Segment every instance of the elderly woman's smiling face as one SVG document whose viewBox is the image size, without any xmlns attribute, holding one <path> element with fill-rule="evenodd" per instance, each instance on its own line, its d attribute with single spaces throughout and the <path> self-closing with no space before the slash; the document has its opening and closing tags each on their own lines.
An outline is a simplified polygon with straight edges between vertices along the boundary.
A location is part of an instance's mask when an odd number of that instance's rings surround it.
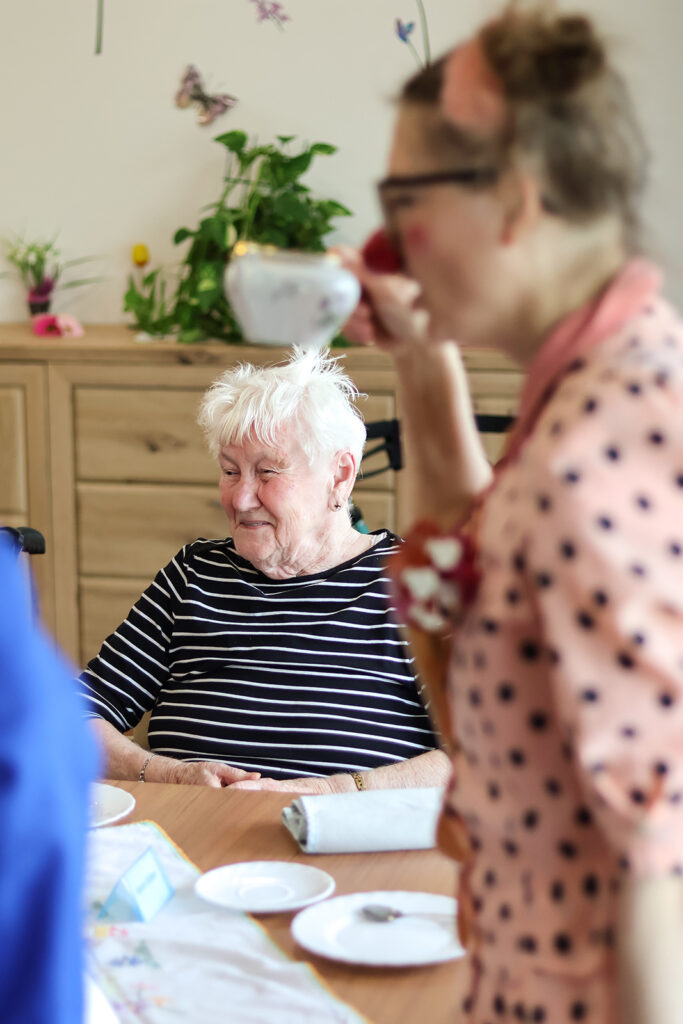
<svg viewBox="0 0 683 1024">
<path fill-rule="evenodd" d="M 221 472 L 220 489 L 221 503 L 230 523 L 237 553 L 266 575 L 277 579 L 316 572 L 337 529 L 340 513 L 334 509 L 339 456 L 320 459 L 311 466 L 291 430 L 282 430 L 274 447 L 249 438 L 240 444 L 229 444 L 222 447 L 219 456 Z"/>
</svg>

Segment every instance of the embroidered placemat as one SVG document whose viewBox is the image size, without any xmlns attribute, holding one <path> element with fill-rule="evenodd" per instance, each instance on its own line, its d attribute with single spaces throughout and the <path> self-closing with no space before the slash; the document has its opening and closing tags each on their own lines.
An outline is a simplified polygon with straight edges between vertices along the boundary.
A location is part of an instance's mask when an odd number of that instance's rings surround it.
<svg viewBox="0 0 683 1024">
<path fill-rule="evenodd" d="M 200 1024 L 323 1024 L 368 1024 L 367 1020 L 338 999 L 324 985 L 312 968 L 285 955 L 255 920 L 246 914 L 209 907 L 194 894 L 194 883 L 200 872 L 153 822 L 143 822 L 90 831 L 88 881 L 86 890 L 90 971 L 111 1004 L 122 1024 L 172 1024 L 188 1020 Z M 172 898 L 150 921 L 98 919 L 98 914 L 122 874 L 149 848 L 153 850 L 175 891 Z"/>
</svg>

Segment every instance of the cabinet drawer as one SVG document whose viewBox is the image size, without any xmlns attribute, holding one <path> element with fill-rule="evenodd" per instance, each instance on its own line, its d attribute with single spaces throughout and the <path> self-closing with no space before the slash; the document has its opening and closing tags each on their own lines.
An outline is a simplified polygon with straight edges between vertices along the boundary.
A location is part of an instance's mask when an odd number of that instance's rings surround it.
<svg viewBox="0 0 683 1024">
<path fill-rule="evenodd" d="M 387 529 L 396 532 L 396 500 L 393 493 L 379 492 L 364 490 L 354 496 L 354 500 L 357 504 L 370 531 L 381 529 Z"/>
<path fill-rule="evenodd" d="M 11 513 L 25 516 L 28 506 L 26 471 L 27 447 L 26 441 L 24 389 L 20 386 L 0 386 L 0 509 L 1 517 L 6 523 Z"/>
<path fill-rule="evenodd" d="M 197 423 L 197 414 L 203 391 L 195 389 L 111 388 L 79 386 L 74 390 L 74 406 L 76 449 L 76 477 L 83 481 L 111 481 L 200 483 L 213 484 L 219 479 L 216 461 L 209 455 L 203 435 Z M 366 422 L 391 419 L 395 417 L 395 398 L 390 392 L 374 394 L 359 400 L 358 406 Z M 394 487 L 393 473 L 387 472 L 373 479 L 372 485 L 360 480 L 358 486 L 386 490 Z M 387 465 L 385 454 L 378 454 L 363 464 L 366 472 Z"/>
<path fill-rule="evenodd" d="M 81 578 L 79 583 L 80 599 L 79 603 L 80 609 L 81 665 L 85 666 L 91 658 L 96 655 L 107 636 L 117 628 L 127 615 L 133 605 L 151 581 L 151 577 L 137 580 L 100 578 Z"/>
<path fill-rule="evenodd" d="M 152 577 L 185 544 L 201 536 L 209 538 L 226 536 L 228 524 L 218 498 L 218 486 L 143 484 L 120 485 L 112 484 L 78 484 L 77 490 L 78 538 L 79 570 L 81 574 L 120 577 Z"/>
<path fill-rule="evenodd" d="M 197 389 L 107 388 L 81 386 L 74 390 L 74 406 L 76 449 L 76 477 L 81 480 L 125 480 L 145 482 L 214 483 L 218 480 L 218 467 L 208 452 L 203 435 L 196 421 L 199 403 L 203 392 Z"/>
<path fill-rule="evenodd" d="M 225 537 L 228 532 L 228 522 L 219 501 L 217 486 L 195 486 L 91 484 L 81 483 L 77 487 L 79 573 L 85 576 L 134 577 L 151 579 L 183 545 L 201 536 L 208 538 Z M 395 501 L 393 493 L 365 491 L 357 499 L 369 528 L 395 528 Z"/>
<path fill-rule="evenodd" d="M 135 602 L 150 583 L 155 573 L 181 545 L 179 541 L 171 545 L 172 549 L 164 554 L 160 549 L 156 562 L 150 566 L 148 575 L 140 577 L 81 576 L 79 582 L 79 594 L 80 654 L 82 667 L 98 653 L 103 641 L 124 619 Z M 359 501 L 365 521 L 371 530 L 385 528 L 395 530 L 395 502 L 393 494 L 366 492 Z M 126 541 L 122 537 L 117 543 L 122 550 Z M 99 546 L 94 544 L 95 555 L 101 557 Z M 212 536 L 221 535 L 213 531 Z"/>
<path fill-rule="evenodd" d="M 358 401 L 358 407 L 366 423 L 383 420 L 390 420 L 396 417 L 396 403 L 394 393 L 380 393 L 370 395 Z M 387 471 L 366 480 L 361 476 L 359 471 L 356 487 L 364 492 L 367 488 L 373 491 L 382 490 L 393 490 L 395 486 L 395 472 Z M 363 461 L 361 467 L 362 473 L 368 473 L 374 470 L 381 469 L 388 465 L 388 459 L 386 453 L 382 452 Z M 372 439 L 367 442 L 366 450 L 373 450 L 381 441 Z"/>
</svg>

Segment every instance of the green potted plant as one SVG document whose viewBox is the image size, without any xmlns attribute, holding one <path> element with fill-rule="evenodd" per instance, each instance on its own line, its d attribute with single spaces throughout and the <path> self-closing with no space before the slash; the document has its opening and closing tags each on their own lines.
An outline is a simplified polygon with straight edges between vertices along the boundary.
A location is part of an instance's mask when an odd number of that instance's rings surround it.
<svg viewBox="0 0 683 1024">
<path fill-rule="evenodd" d="M 136 277 L 131 274 L 123 308 L 134 315 L 134 327 L 152 335 L 175 334 L 180 342 L 191 343 L 210 338 L 239 343 L 244 339 L 224 294 L 223 275 L 234 244 L 241 240 L 312 252 L 325 251 L 324 238 L 332 229 L 336 218 L 350 215 L 350 211 L 336 200 L 315 198 L 301 179 L 317 156 L 335 154 L 336 146 L 318 142 L 293 151 L 294 136 L 278 136 L 276 144 L 250 145 L 247 133 L 233 130 L 214 139 L 227 151 L 228 164 L 221 192 L 217 200 L 203 209 L 207 212 L 195 229 L 180 227 L 173 236 L 175 244 L 190 243 L 181 267 L 178 283 L 172 293 L 162 267 Z"/>
<path fill-rule="evenodd" d="M 32 316 L 48 312 L 57 284 L 61 289 L 77 287 L 96 282 L 100 278 L 94 277 L 66 280 L 62 278 L 63 273 L 78 265 L 91 261 L 92 257 L 86 257 L 65 261 L 61 261 L 55 238 L 45 241 L 40 240 L 28 242 L 21 238 L 5 239 L 6 256 L 8 261 L 15 269 L 26 288 L 29 311 Z M 0 277 L 8 277 L 13 272 L 3 272 Z"/>
</svg>

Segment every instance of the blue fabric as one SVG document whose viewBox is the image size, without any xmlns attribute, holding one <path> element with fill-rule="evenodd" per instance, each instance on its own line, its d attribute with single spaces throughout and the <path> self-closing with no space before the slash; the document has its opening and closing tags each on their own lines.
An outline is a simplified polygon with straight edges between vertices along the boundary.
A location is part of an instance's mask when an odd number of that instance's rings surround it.
<svg viewBox="0 0 683 1024">
<path fill-rule="evenodd" d="M 77 1024 L 82 1019 L 83 917 L 83 878 L 85 837 L 88 814 L 88 787 L 97 767 L 94 742 L 83 721 L 83 713 L 72 680 L 73 674 L 32 620 L 29 595 L 15 554 L 6 540 L 0 536 L 0 1021 L 4 1024 Z"/>
</svg>

